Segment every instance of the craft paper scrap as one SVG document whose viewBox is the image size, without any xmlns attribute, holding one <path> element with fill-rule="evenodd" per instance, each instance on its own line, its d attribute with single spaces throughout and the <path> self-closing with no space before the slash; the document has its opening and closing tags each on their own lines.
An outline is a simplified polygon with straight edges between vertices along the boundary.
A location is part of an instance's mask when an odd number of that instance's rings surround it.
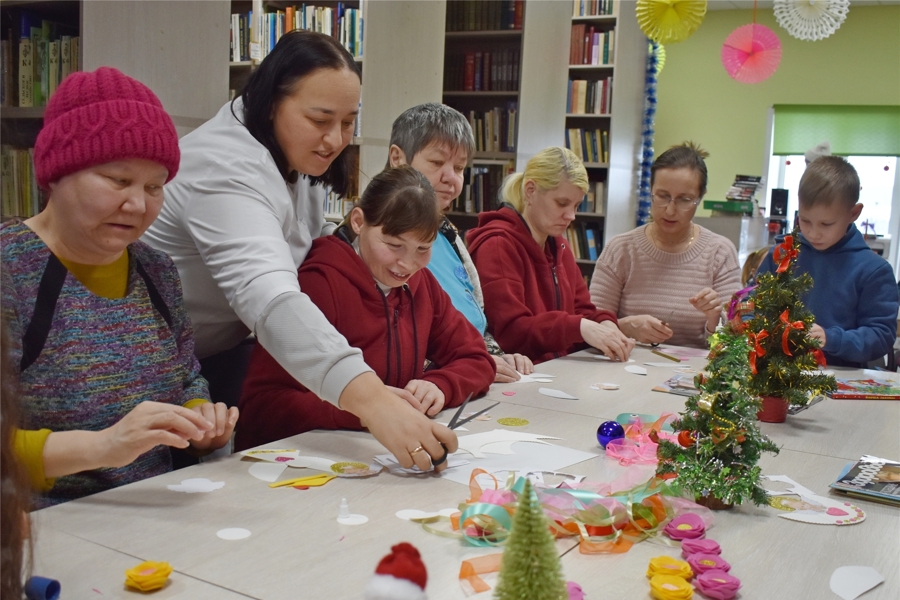
<svg viewBox="0 0 900 600">
<path fill-rule="evenodd" d="M 614 361 L 608 356 L 600 354 L 596 355 L 593 356 L 597 360 L 612 362 L 622 362 L 620 361 Z M 635 362 L 635 360 L 634 359 L 630 359 L 626 362 Z"/>
<path fill-rule="evenodd" d="M 710 350 L 686 347 L 662 345 L 657 348 L 666 354 L 678 357 L 682 360 L 693 358 L 707 358 Z"/>
<path fill-rule="evenodd" d="M 519 473 L 536 472 L 566 472 L 575 474 L 577 471 L 571 466 L 596 457 L 597 453 L 586 452 L 552 444 L 542 444 L 517 442 L 512 445 L 513 454 L 488 454 L 483 458 L 473 458 L 469 466 L 458 469 L 448 469 L 440 473 L 441 477 L 468 487 L 472 469 L 480 468 L 494 475 L 498 481 L 505 482 L 510 471 Z"/>
<path fill-rule="evenodd" d="M 560 390 L 549 388 L 543 388 L 543 387 L 538 390 L 543 395 L 560 399 L 566 399 L 577 400 L 578 398 Z"/>
<path fill-rule="evenodd" d="M 458 426 L 460 427 L 456 427 L 454 431 L 468 431 L 468 429 L 462 426 Z M 445 422 L 436 422 L 439 424 L 449 427 L 449 421 Z M 506 392 L 503 393 L 506 394 Z"/>
<path fill-rule="evenodd" d="M 218 531 L 217 536 L 224 540 L 238 540 L 250 537 L 251 533 L 249 530 L 242 528 L 226 528 Z"/>
<path fill-rule="evenodd" d="M 674 363 L 670 362 L 644 362 L 643 365 L 661 368 L 672 368 Z"/>
<path fill-rule="evenodd" d="M 593 384 L 589 387 L 593 390 L 617 390 L 620 388 L 619 384 L 611 383 L 596 383 L 598 384 Z"/>
<path fill-rule="evenodd" d="M 242 456 L 256 459 L 267 462 L 282 464 L 294 468 L 308 468 L 332 473 L 340 477 L 366 477 L 378 474 L 383 469 L 378 465 L 340 459 L 336 460 L 327 458 L 308 456 L 301 456 L 297 449 L 263 449 L 261 450 L 249 450 L 241 452 Z"/>
<path fill-rule="evenodd" d="M 459 450 L 453 456 L 460 453 L 467 453 L 476 458 L 485 458 L 485 453 L 510 455 L 514 453 L 511 447 L 514 442 L 529 442 L 550 446 L 545 440 L 552 439 L 560 439 L 552 436 L 500 429 L 496 429 L 492 431 L 458 437 Z"/>
<path fill-rule="evenodd" d="M 765 490 L 769 496 L 768 502 L 771 507 L 783 512 L 777 516 L 785 519 L 813 524 L 837 525 L 841 526 L 857 524 L 865 520 L 866 515 L 862 509 L 848 502 L 818 495 L 784 475 L 762 476 L 770 480 L 790 484 L 786 491 Z"/>
<path fill-rule="evenodd" d="M 555 375 L 546 374 L 542 373 L 533 373 L 529 375 L 524 374 L 520 373 L 520 378 L 512 383 L 521 383 L 544 382 L 552 382 Z"/>
<path fill-rule="evenodd" d="M 403 520 L 419 519 L 434 518 L 432 517 L 442 516 L 449 517 L 456 513 L 460 512 L 458 508 L 446 508 L 436 512 L 428 512 L 415 509 L 403 509 L 395 513 L 395 516 Z"/>
<path fill-rule="evenodd" d="M 629 365 L 623 368 L 626 371 L 638 375 L 647 375 L 647 369 L 643 367 L 635 365 Z"/>
<path fill-rule="evenodd" d="M 226 482 L 214 482 L 205 478 L 193 478 L 191 479 L 182 480 L 180 484 L 167 486 L 170 490 L 179 492 L 190 493 L 207 493 L 223 488 Z"/>
<path fill-rule="evenodd" d="M 276 481 L 281 475 L 283 471 L 288 468 L 286 464 L 263 462 L 259 462 L 250 466 L 249 473 L 256 478 L 269 483 Z"/>
<path fill-rule="evenodd" d="M 873 568 L 866 566 L 844 566 L 836 569 L 830 577 L 830 589 L 844 600 L 853 600 L 869 590 L 884 582 L 884 577 Z"/>
</svg>

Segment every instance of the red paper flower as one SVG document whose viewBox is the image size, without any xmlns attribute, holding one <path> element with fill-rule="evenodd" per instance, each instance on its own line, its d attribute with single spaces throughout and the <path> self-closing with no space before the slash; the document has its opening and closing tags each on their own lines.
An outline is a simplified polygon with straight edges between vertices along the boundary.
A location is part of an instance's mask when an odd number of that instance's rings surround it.
<svg viewBox="0 0 900 600">
<path fill-rule="evenodd" d="M 732 566 L 719 556 L 715 554 L 703 553 L 689 555 L 686 560 L 695 574 L 702 574 L 708 571 L 716 570 L 728 572 Z"/>
<path fill-rule="evenodd" d="M 682 555 L 686 558 L 691 555 L 700 553 L 705 554 L 710 554 L 721 555 L 721 550 L 720 545 L 712 539 L 686 539 L 682 541 Z"/>
<path fill-rule="evenodd" d="M 686 513 L 675 518 L 666 525 L 664 529 L 664 533 L 673 540 L 697 539 L 705 536 L 705 524 L 702 518 L 693 513 Z"/>
<path fill-rule="evenodd" d="M 722 570 L 717 570 L 713 569 L 701 574 L 694 580 L 694 584 L 698 590 L 704 595 L 715 600 L 731 600 L 736 594 L 741 585 L 739 579 Z"/>
</svg>

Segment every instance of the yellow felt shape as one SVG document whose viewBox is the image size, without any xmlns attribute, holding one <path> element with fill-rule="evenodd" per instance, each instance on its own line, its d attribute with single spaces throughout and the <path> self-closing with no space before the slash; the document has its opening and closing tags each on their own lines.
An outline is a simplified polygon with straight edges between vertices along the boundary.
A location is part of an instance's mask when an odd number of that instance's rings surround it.
<svg viewBox="0 0 900 600">
<path fill-rule="evenodd" d="M 126 586 L 144 592 L 152 591 L 160 589 L 165 585 L 168 578 L 172 572 L 172 568 L 167 562 L 158 562 L 146 561 L 130 569 L 126 570 Z"/>
<path fill-rule="evenodd" d="M 658 600 L 689 600 L 693 594 L 693 586 L 680 577 L 665 575 L 655 575 L 650 579 L 651 592 L 651 596 Z"/>
<path fill-rule="evenodd" d="M 690 566 L 687 562 L 665 555 L 652 558 L 650 561 L 646 577 L 651 578 L 657 575 L 675 576 L 689 581 L 694 575 Z"/>
</svg>

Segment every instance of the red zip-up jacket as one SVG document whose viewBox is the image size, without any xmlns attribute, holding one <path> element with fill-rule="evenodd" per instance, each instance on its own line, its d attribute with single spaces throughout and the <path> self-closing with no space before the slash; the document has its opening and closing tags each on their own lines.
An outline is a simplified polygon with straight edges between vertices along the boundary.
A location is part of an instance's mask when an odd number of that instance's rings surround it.
<svg viewBox="0 0 900 600">
<path fill-rule="evenodd" d="M 544 248 L 538 246 L 524 220 L 512 206 L 504 205 L 499 210 L 480 213 L 478 226 L 467 233 L 468 248 L 480 276 L 488 328 L 502 348 L 526 355 L 537 363 L 568 354 L 588 347 L 579 331 L 582 317 L 599 322 L 608 320 L 617 323 L 614 313 L 597 309 L 591 302 L 590 293 L 566 241 L 562 237 L 548 238 Z"/>
<path fill-rule="evenodd" d="M 394 289 L 386 296 L 381 292 L 366 265 L 347 241 L 337 234 L 315 240 L 307 257 L 298 272 L 300 286 L 350 344 L 362 351 L 366 362 L 386 385 L 402 388 L 412 379 L 431 381 L 442 391 L 448 408 L 460 405 L 470 393 L 477 395 L 487 391 L 495 376 L 495 363 L 486 351 L 482 336 L 455 308 L 432 274 L 425 268 L 413 275 L 405 286 Z M 290 375 L 258 344 L 252 355 L 239 406 L 241 415 L 235 441 L 236 449 L 241 450 L 315 429 L 362 429 L 359 418 L 321 399 Z M 432 361 L 433 367 L 423 373 L 425 359 Z"/>
</svg>

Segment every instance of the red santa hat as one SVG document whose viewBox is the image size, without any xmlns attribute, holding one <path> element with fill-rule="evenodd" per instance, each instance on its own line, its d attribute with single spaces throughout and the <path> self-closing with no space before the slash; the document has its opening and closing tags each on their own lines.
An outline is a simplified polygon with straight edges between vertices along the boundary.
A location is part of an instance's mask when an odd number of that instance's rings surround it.
<svg viewBox="0 0 900 600">
<path fill-rule="evenodd" d="M 427 581 L 427 571 L 416 548 L 408 543 L 404 542 L 391 547 L 391 553 L 385 556 L 379 563 L 372 578 L 367 585 L 364 591 L 364 600 L 427 600 L 425 589 Z"/>
</svg>

